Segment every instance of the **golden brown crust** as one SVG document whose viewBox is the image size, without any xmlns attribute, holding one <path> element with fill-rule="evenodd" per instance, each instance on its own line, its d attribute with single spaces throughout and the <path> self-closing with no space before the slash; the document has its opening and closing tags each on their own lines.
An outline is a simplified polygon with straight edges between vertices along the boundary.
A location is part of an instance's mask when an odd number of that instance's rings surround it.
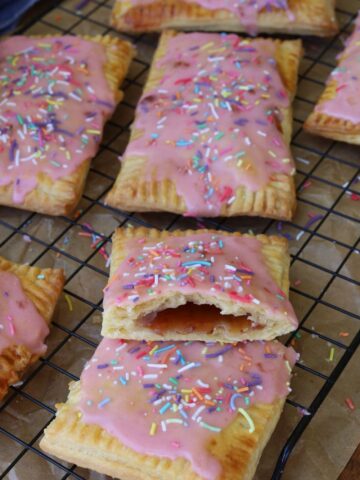
<svg viewBox="0 0 360 480">
<path fill-rule="evenodd" d="M 141 303 L 135 303 L 131 308 L 124 306 L 112 305 L 105 308 L 103 318 L 102 335 L 109 338 L 123 338 L 155 340 L 192 340 L 232 342 L 246 340 L 269 340 L 293 330 L 294 326 L 288 318 L 277 319 L 273 318 L 268 318 L 262 308 L 254 304 L 243 306 L 218 294 L 192 294 L 186 298 L 175 289 L 166 292 Z M 251 328 L 247 325 L 240 329 L 217 328 L 209 332 L 196 329 L 192 331 L 180 332 L 170 329 L 160 333 L 150 328 L 140 320 L 143 316 L 150 313 L 178 307 L 189 301 L 197 305 L 212 305 L 220 309 L 223 315 L 236 315 L 239 319 L 239 324 L 243 326 L 240 315 L 251 316 L 259 328 Z M 192 235 L 196 232 L 190 230 L 184 231 L 177 230 L 171 232 L 142 228 L 118 228 L 114 234 L 111 261 L 110 284 L 119 266 L 128 255 L 128 246 L 133 240 L 144 238 L 149 241 L 160 242 L 170 237 Z M 268 270 L 281 290 L 287 295 L 289 291 L 289 272 L 290 258 L 288 252 L 286 239 L 274 236 L 259 235 L 255 237 L 262 243 L 262 253 Z M 239 233 L 229 233 L 221 231 L 221 235 L 227 236 L 250 237 Z M 220 231 L 210 230 L 197 230 L 196 233 L 211 233 L 219 235 Z"/>
<path fill-rule="evenodd" d="M 360 123 L 355 124 L 350 121 L 328 115 L 314 110 L 307 119 L 304 124 L 304 129 L 310 133 L 318 135 L 335 140 L 346 142 L 352 144 L 360 145 Z M 328 100 L 333 99 L 336 95 L 337 83 L 335 80 L 331 80 L 327 85 L 318 102 L 320 104 Z"/>
<path fill-rule="evenodd" d="M 70 385 L 70 394 L 68 400 L 65 404 L 57 405 L 58 411 L 55 419 L 45 431 L 45 435 L 41 441 L 40 446 L 45 452 L 75 464 L 124 480 L 167 480 L 171 478 L 180 478 L 184 480 L 201 480 L 200 476 L 193 471 L 190 462 L 181 457 L 173 460 L 142 454 L 130 449 L 97 425 L 86 424 L 81 420 L 77 406 L 80 394 L 80 382 Z M 285 399 L 281 399 L 272 404 L 252 405 L 247 410 L 255 425 L 255 431 L 250 434 L 244 418 L 239 414 L 233 422 L 219 433 L 215 435 L 208 445 L 208 449 L 219 462 L 222 467 L 222 473 L 219 480 L 252 480 L 263 450 L 269 439 L 279 419 Z"/>
<path fill-rule="evenodd" d="M 0 256 L 0 270 L 9 272 L 15 274 L 19 279 L 26 295 L 34 304 L 40 314 L 48 324 L 50 324 L 53 313 L 64 283 L 64 272 L 60 269 L 42 268 L 13 263 Z M 33 354 L 23 345 L 14 345 L 9 347 L 0 353 L 0 401 L 8 391 L 8 387 L 19 380 L 21 375 L 26 368 L 37 360 L 38 356 Z"/>
<path fill-rule="evenodd" d="M 0 205 L 11 206 L 40 213 L 57 216 L 70 214 L 78 204 L 83 191 L 87 175 L 90 167 L 91 159 L 87 159 L 71 174 L 54 181 L 50 177 L 45 174 L 39 174 L 37 187 L 26 195 L 24 202 L 20 204 L 14 204 L 13 199 L 13 184 L 0 186 Z M 130 43 L 108 35 L 103 36 L 98 35 L 96 36 L 81 36 L 84 40 L 96 42 L 104 46 L 106 55 L 105 74 L 109 87 L 114 93 L 117 102 L 121 101 L 123 97 L 123 92 L 118 89 L 125 78 L 129 65 L 134 54 L 134 50 Z"/>
<path fill-rule="evenodd" d="M 132 6 L 130 1 L 117 0 L 112 11 L 111 22 L 112 26 L 120 31 L 131 32 L 142 32 L 163 30 L 169 28 L 188 30 L 230 31 L 245 32 L 244 26 L 233 13 L 225 10 L 212 10 L 201 7 L 194 2 L 193 4 L 179 0 L 156 0 L 145 6 Z M 325 36 L 336 35 L 338 28 L 335 13 L 335 0 L 288 0 L 289 7 L 294 15 L 294 21 L 290 21 L 287 12 L 280 10 L 269 12 L 262 11 L 259 15 L 257 21 L 257 31 L 264 33 L 271 33 L 278 32 L 294 34 Z"/>
<path fill-rule="evenodd" d="M 116 208 L 132 211 L 167 211 L 180 214 L 185 213 L 187 209 L 183 198 L 177 194 L 176 186 L 169 178 L 158 182 L 156 178 L 148 181 L 144 177 L 144 166 L 147 160 L 145 157 L 125 156 L 120 173 L 106 199 L 106 203 Z M 237 188 L 234 201 L 230 205 L 224 204 L 220 215 L 227 216 L 245 215 L 260 216 L 288 220 L 292 219 L 296 206 L 296 197 L 294 181 L 293 177 L 285 174 L 274 174 L 267 185 L 263 188 L 255 192 L 243 186 Z M 282 79 L 291 99 L 295 97 L 298 68 L 302 53 L 301 41 L 287 41 L 273 40 L 276 46 L 276 58 Z M 160 81 L 164 72 L 155 66 L 154 60 L 144 91 L 144 95 L 154 88 Z M 281 126 L 285 140 L 290 145 L 292 126 L 292 112 L 289 108 L 283 111 L 283 120 Z M 155 56 L 155 60 L 160 58 L 166 53 L 169 40 L 178 33 L 174 31 L 167 31 L 162 34 Z M 133 129 L 130 138 L 130 142 L 142 133 Z"/>
</svg>

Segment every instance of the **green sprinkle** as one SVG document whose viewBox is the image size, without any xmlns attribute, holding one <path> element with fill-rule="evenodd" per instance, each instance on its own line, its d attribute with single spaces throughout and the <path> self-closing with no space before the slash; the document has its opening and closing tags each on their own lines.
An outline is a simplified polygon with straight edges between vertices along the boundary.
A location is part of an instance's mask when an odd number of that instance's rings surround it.
<svg viewBox="0 0 360 480">
<path fill-rule="evenodd" d="M 214 426 L 211 425 L 205 422 L 200 422 L 200 426 L 214 432 L 218 432 L 217 433 L 221 431 L 221 428 Z"/>
</svg>

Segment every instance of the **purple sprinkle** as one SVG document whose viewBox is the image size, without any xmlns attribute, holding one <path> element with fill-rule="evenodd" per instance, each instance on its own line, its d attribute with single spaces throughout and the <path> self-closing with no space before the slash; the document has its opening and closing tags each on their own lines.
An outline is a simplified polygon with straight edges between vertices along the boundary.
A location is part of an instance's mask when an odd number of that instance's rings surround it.
<svg viewBox="0 0 360 480">
<path fill-rule="evenodd" d="M 143 384 L 143 388 L 154 388 L 155 386 L 155 384 L 151 383 L 145 383 L 147 384 Z"/>
<path fill-rule="evenodd" d="M 13 140 L 10 147 L 9 152 L 9 156 L 11 161 L 13 162 L 15 159 L 15 151 L 18 147 L 18 144 L 16 140 Z"/>
<path fill-rule="evenodd" d="M 112 103 L 97 99 L 95 103 L 97 103 L 97 104 L 105 106 L 112 109 L 114 108 L 114 105 Z"/>
<path fill-rule="evenodd" d="M 91 0 L 82 0 L 75 6 L 75 10 L 80 10 L 84 8 L 85 8 L 90 1 Z"/>
<path fill-rule="evenodd" d="M 135 285 L 133 284 L 125 284 L 127 285 L 123 285 L 123 289 L 130 290 L 135 288 Z"/>
<path fill-rule="evenodd" d="M 314 216 L 305 224 L 304 229 L 307 229 L 315 223 L 320 220 L 324 218 L 324 215 L 319 214 Z"/>
<path fill-rule="evenodd" d="M 229 345 L 225 347 L 217 352 L 208 354 L 205 355 L 206 358 L 215 358 L 227 352 L 233 348 L 232 345 Z"/>
<path fill-rule="evenodd" d="M 235 388 L 232 384 L 226 383 L 222 385 L 224 386 L 224 387 L 231 390 L 234 390 Z"/>
<path fill-rule="evenodd" d="M 129 350 L 128 349 L 128 353 L 132 354 L 135 353 L 140 350 L 141 347 L 139 346 L 135 347 L 134 347 Z"/>
<path fill-rule="evenodd" d="M 108 367 L 110 365 L 108 364 L 101 364 L 97 365 L 97 368 L 100 369 L 104 369 Z"/>
<path fill-rule="evenodd" d="M 267 353 L 263 355 L 265 356 L 263 357 L 268 358 L 277 358 L 277 354 L 271 353 Z"/>
</svg>

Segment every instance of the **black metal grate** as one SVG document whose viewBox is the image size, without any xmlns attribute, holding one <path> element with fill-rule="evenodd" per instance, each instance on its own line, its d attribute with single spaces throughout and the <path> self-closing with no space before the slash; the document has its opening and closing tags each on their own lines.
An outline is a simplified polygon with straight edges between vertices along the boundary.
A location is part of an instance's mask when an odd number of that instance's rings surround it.
<svg viewBox="0 0 360 480">
<path fill-rule="evenodd" d="M 261 219 L 185 219 L 171 214 L 143 215 L 120 212 L 104 205 L 103 200 L 116 175 L 116 157 L 123 151 L 135 104 L 142 87 L 156 41 L 155 35 L 129 37 L 138 46 L 139 54 L 124 85 L 125 100 L 107 127 L 103 143 L 90 171 L 88 184 L 76 218 L 45 219 L 37 214 L 20 212 L 0 207 L 0 253 L 19 261 L 19 256 L 33 264 L 48 264 L 49 260 L 65 267 L 67 274 L 65 296 L 53 326 L 48 355 L 40 360 L 20 385 L 12 387 L 0 410 L 0 442 L 6 441 L 14 451 L 7 467 L 0 475 L 0 479 L 10 478 L 11 472 L 31 452 L 40 461 L 53 465 L 52 478 L 88 479 L 90 474 L 85 471 L 50 458 L 38 449 L 38 440 L 55 412 L 53 404 L 49 405 L 45 396 L 38 395 L 36 389 L 37 378 L 62 378 L 63 400 L 66 395 L 65 382 L 77 379 L 82 365 L 66 364 L 67 351 L 78 349 L 80 355 L 95 348 L 99 339 L 99 325 L 93 326 L 94 315 L 101 313 L 101 287 L 98 300 L 88 296 L 85 283 L 87 274 L 104 286 L 108 274 L 101 253 L 111 241 L 111 234 L 116 226 L 139 225 L 168 229 L 201 226 L 219 229 L 276 233 L 289 237 L 292 251 L 292 277 L 300 276 L 305 280 L 293 279 L 292 298 L 298 308 L 301 321 L 299 329 L 286 339 L 287 344 L 294 343 L 301 351 L 303 338 L 310 336 L 319 339 L 316 348 L 328 351 L 338 361 L 316 362 L 313 366 L 300 361 L 296 367 L 298 380 L 306 376 L 313 385 L 312 396 L 309 400 L 299 398 L 296 380 L 294 390 L 287 402 L 289 409 L 307 411 L 306 415 L 299 417 L 286 434 L 287 439 L 278 452 L 278 460 L 271 475 L 272 480 L 280 480 L 289 455 L 360 344 L 359 315 L 355 305 L 346 301 L 360 284 L 351 270 L 358 254 L 359 213 L 360 173 L 357 148 L 308 136 L 301 129 L 302 122 L 312 108 L 328 74 L 335 64 L 335 56 L 341 47 L 341 36 L 348 31 L 359 6 L 352 0 L 342 0 L 337 11 L 341 26 L 341 34 L 328 40 L 305 39 L 306 52 L 299 80 L 299 89 L 295 104 L 293 151 L 297 160 L 299 208 L 294 221 L 289 224 Z M 92 0 L 88 2 L 67 0 L 43 2 L 45 8 L 21 27 L 18 33 L 112 33 L 107 23 L 112 0 Z M 1 421 L 1 417 L 15 411 L 18 400 L 27 402 L 45 417 L 38 430 L 19 434 L 6 423 Z M 348 333 L 336 338 L 337 323 L 330 324 L 334 317 L 341 317 L 341 329 Z M 94 247 L 88 251 L 87 237 L 79 244 L 79 233 L 89 235 Z M 328 250 L 329 255 L 318 256 L 319 248 Z M 83 3 L 83 11 L 76 11 L 75 6 Z M 89 225 L 89 217 L 101 226 Z M 313 320 L 320 319 L 314 328 L 310 324 Z M 40 478 L 30 474 L 25 478 Z"/>
</svg>

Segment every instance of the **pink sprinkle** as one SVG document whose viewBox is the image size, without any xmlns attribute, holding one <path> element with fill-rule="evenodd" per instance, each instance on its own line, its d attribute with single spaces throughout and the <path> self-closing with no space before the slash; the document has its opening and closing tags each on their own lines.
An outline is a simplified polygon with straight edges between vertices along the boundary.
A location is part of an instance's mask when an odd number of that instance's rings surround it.
<svg viewBox="0 0 360 480">
<path fill-rule="evenodd" d="M 14 336 L 15 334 L 15 328 L 13 323 L 13 319 L 9 314 L 7 318 L 9 322 L 9 332 L 11 336 Z"/>
<path fill-rule="evenodd" d="M 174 442 L 171 442 L 171 444 L 174 448 L 178 448 L 180 447 L 180 443 L 176 441 L 172 441 Z"/>
</svg>

